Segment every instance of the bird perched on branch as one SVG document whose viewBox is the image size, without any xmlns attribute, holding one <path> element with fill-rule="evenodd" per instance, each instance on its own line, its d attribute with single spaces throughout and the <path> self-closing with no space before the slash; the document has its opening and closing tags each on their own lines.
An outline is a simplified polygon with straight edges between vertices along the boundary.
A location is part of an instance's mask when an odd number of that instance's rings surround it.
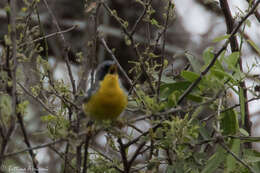
<svg viewBox="0 0 260 173">
<path fill-rule="evenodd" d="M 83 102 L 83 110 L 85 114 L 94 120 L 115 120 L 123 111 L 127 105 L 128 101 L 127 100 L 127 96 L 123 90 L 120 86 L 117 66 L 114 61 L 105 61 L 99 65 L 96 72 L 94 85 L 88 90 L 87 95 Z"/>
</svg>

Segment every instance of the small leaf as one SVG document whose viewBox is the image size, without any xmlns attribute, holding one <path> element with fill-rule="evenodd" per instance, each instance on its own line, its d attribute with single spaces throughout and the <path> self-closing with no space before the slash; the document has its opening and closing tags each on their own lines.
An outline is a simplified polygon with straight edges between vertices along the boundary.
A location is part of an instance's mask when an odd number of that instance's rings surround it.
<svg viewBox="0 0 260 173">
<path fill-rule="evenodd" d="M 259 56 L 260 54 L 260 49 L 253 40 L 247 39 L 249 40 L 246 40 L 253 48 L 257 53 Z"/>
<path fill-rule="evenodd" d="M 187 52 L 186 54 L 185 52 L 185 55 L 189 61 L 191 65 L 193 70 L 197 73 L 200 73 L 200 70 L 202 66 L 198 58 L 197 58 L 191 54 Z"/>
<path fill-rule="evenodd" d="M 192 94 L 190 94 L 186 97 L 190 100 L 196 102 L 202 102 L 203 100 L 204 99 L 200 96 Z"/>
<path fill-rule="evenodd" d="M 240 133 L 244 135 L 245 136 L 249 136 L 249 134 L 245 129 L 241 128 L 239 128 Z"/>
<path fill-rule="evenodd" d="M 237 115 L 235 111 L 235 110 L 231 109 L 233 110 L 229 110 L 223 113 L 221 113 L 221 121 L 220 123 L 222 131 L 223 129 L 223 133 L 224 135 L 228 135 L 235 134 L 237 131 L 239 126 L 238 123 Z"/>
<path fill-rule="evenodd" d="M 158 26 L 156 25 L 158 25 L 158 21 L 153 18 L 154 19 L 150 19 L 152 20 L 150 21 L 152 25 Z"/>
<path fill-rule="evenodd" d="M 238 52 L 233 52 L 233 53 L 229 55 L 229 56 L 225 58 L 225 62 L 227 63 L 228 67 L 232 69 L 235 68 L 235 67 L 240 56 L 240 53 Z"/>
<path fill-rule="evenodd" d="M 196 72 L 186 71 L 182 71 L 181 74 L 181 76 L 185 79 L 190 82 L 192 82 L 199 78 L 199 74 L 195 73 Z"/>
<path fill-rule="evenodd" d="M 250 20 L 246 20 L 245 23 L 248 27 L 251 27 L 251 21 Z"/>
<path fill-rule="evenodd" d="M 176 82 L 172 83 L 162 84 L 160 88 L 161 93 L 161 97 L 165 97 L 166 98 L 173 92 L 177 90 L 178 91 L 182 91 L 187 89 L 191 83 L 191 82 L 186 81 L 182 81 L 180 82 Z"/>
<path fill-rule="evenodd" d="M 237 162 L 235 158 L 231 155 L 229 154 L 226 159 L 226 161 L 227 167 L 226 172 L 228 172 L 228 173 L 233 171 L 234 169 L 235 171 L 236 166 L 236 162 Z M 231 151 L 237 155 L 239 155 L 240 147 L 240 141 L 239 139 L 236 139 L 232 140 L 232 142 Z"/>
<path fill-rule="evenodd" d="M 212 74 L 218 78 L 220 79 L 224 79 L 225 77 L 231 81 L 229 82 L 236 83 L 236 81 L 231 74 L 228 73 L 222 70 L 218 69 L 211 69 L 211 74 Z"/>
<path fill-rule="evenodd" d="M 218 145 L 217 148 L 216 152 L 214 153 L 208 161 L 205 168 L 202 171 L 202 173 L 214 173 L 215 171 L 226 158 L 226 155 L 224 149 Z"/>
<path fill-rule="evenodd" d="M 215 43 L 219 42 L 223 40 L 229 39 L 230 35 L 230 34 L 226 35 L 225 35 L 214 38 L 212 42 Z"/>
<path fill-rule="evenodd" d="M 162 84 L 160 88 L 162 90 L 166 89 L 166 88 L 170 90 L 167 92 L 171 92 L 170 93 L 174 91 L 175 90 L 184 90 L 188 88 L 191 83 L 192 82 L 182 81 L 181 82 L 177 82 L 165 84 Z"/>
<path fill-rule="evenodd" d="M 205 51 L 204 49 L 203 55 L 203 59 L 205 63 L 205 65 L 208 65 L 214 57 L 213 49 L 214 48 L 211 47 L 207 48 Z"/>
</svg>

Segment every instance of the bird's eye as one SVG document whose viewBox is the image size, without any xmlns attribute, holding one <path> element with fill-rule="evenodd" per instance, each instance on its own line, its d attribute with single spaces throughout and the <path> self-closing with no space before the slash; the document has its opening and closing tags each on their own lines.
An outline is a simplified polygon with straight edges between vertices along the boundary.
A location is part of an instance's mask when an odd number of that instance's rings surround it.
<svg viewBox="0 0 260 173">
<path fill-rule="evenodd" d="M 112 65 L 111 67 L 110 65 L 109 72 L 111 74 L 116 74 L 117 72 L 117 66 L 116 65 Z"/>
</svg>

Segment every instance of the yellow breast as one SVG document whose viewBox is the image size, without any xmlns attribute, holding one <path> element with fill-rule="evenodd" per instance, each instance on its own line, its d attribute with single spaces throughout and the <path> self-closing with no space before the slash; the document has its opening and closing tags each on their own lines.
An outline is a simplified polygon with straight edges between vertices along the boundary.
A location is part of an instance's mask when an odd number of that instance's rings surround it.
<svg viewBox="0 0 260 173">
<path fill-rule="evenodd" d="M 125 108 L 127 104 L 127 97 L 124 92 L 120 87 L 118 80 L 118 75 L 112 74 L 107 74 L 104 79 L 100 84 L 100 87 L 96 93 L 92 95 L 89 101 L 83 107 L 84 110 L 87 115 L 94 119 L 99 120 L 112 120 L 117 118 L 122 112 Z"/>
</svg>

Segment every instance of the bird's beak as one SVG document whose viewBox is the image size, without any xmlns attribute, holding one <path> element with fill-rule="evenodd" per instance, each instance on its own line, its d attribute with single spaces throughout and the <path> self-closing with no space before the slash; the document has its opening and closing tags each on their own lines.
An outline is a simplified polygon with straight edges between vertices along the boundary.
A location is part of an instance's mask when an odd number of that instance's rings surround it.
<svg viewBox="0 0 260 173">
<path fill-rule="evenodd" d="M 117 74 L 118 70 L 117 71 L 117 66 L 118 65 L 114 64 L 110 66 L 109 69 L 109 73 L 112 74 Z"/>
</svg>

